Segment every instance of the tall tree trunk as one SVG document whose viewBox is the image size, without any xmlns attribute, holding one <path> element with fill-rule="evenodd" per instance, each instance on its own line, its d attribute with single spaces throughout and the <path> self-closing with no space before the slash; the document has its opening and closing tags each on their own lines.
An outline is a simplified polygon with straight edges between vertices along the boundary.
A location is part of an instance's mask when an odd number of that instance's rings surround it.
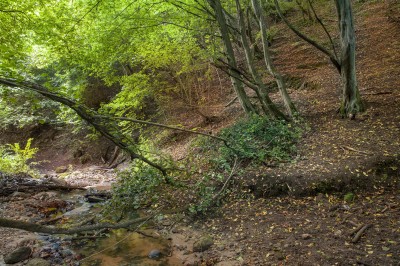
<svg viewBox="0 0 400 266">
<path fill-rule="evenodd" d="M 343 116 L 349 116 L 354 119 L 356 113 L 364 110 L 357 84 L 356 76 L 355 49 L 355 34 L 352 10 L 350 0 L 335 0 L 339 21 L 341 48 L 341 56 L 340 60 L 342 81 L 343 85 L 342 96 L 342 100 L 340 112 Z"/>
<path fill-rule="evenodd" d="M 284 114 L 280 111 L 272 101 L 268 95 L 268 91 L 259 74 L 255 66 L 253 54 L 251 51 L 249 43 L 247 39 L 245 24 L 243 13 L 240 4 L 239 0 L 236 0 L 236 3 L 239 20 L 239 27 L 241 40 L 242 44 L 245 54 L 247 65 L 256 85 L 255 91 L 257 95 L 260 100 L 262 108 L 265 114 L 270 116 L 274 118 L 285 118 Z"/>
<path fill-rule="evenodd" d="M 230 67 L 229 67 L 228 71 L 231 78 L 231 81 L 240 103 L 243 109 L 247 113 L 256 112 L 255 108 L 251 102 L 244 89 L 243 84 L 240 79 L 240 74 L 236 71 L 237 65 L 232 44 L 230 39 L 229 32 L 225 16 L 223 12 L 222 6 L 220 0 L 207 0 L 212 9 L 214 10 L 216 19 L 219 27 L 227 56 L 228 63 Z"/>
<path fill-rule="evenodd" d="M 271 59 L 268 46 L 267 31 L 267 26 L 265 22 L 259 0 L 252 0 L 252 4 L 255 14 L 260 26 L 262 42 L 263 47 L 264 59 L 265 63 L 270 74 L 274 77 L 278 87 L 281 96 L 283 100 L 284 104 L 289 116 L 294 116 L 292 115 L 296 112 L 296 108 L 291 100 L 282 77 L 278 71 L 275 68 Z"/>
<path fill-rule="evenodd" d="M 277 12 L 282 19 L 293 32 L 301 38 L 328 56 L 340 74 L 343 85 L 340 112 L 343 117 L 348 116 L 353 119 L 358 112 L 364 111 L 364 106 L 361 100 L 360 94 L 357 85 L 355 65 L 355 36 L 353 16 L 350 0 L 335 0 L 339 23 L 341 50 L 340 58 L 338 59 L 334 48 L 332 40 L 329 34 L 319 18 L 317 19 L 329 37 L 333 47 L 334 53 L 331 52 L 320 44 L 303 34 L 286 19 L 281 12 L 278 0 L 274 0 Z M 315 16 L 315 10 L 313 10 Z M 312 8 L 311 3 L 310 6 Z"/>
</svg>

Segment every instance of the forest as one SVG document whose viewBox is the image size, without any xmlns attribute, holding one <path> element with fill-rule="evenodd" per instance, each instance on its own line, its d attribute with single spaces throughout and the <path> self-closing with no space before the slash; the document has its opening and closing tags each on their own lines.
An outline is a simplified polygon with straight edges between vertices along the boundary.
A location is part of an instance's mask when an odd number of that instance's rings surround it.
<svg viewBox="0 0 400 266">
<path fill-rule="evenodd" d="M 396 0 L 139 0 L 93 0 L 21 1 L 1 0 L 0 5 L 0 240 L 0 265 L 215 265 L 224 266 L 247 265 L 399 265 L 400 259 L 400 2 Z"/>
</svg>

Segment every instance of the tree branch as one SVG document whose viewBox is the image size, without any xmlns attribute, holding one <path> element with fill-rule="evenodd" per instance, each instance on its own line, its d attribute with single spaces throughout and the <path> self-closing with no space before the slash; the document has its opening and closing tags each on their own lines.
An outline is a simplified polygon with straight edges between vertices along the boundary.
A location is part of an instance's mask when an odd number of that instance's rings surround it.
<svg viewBox="0 0 400 266">
<path fill-rule="evenodd" d="M 311 1 L 312 0 L 308 0 L 308 2 L 315 17 L 324 30 L 327 36 L 328 37 L 332 47 L 336 60 L 338 60 L 338 56 L 336 50 L 333 40 L 329 32 L 325 26 L 322 21 L 317 14 L 313 5 Z"/>
<path fill-rule="evenodd" d="M 312 45 L 323 53 L 328 56 L 330 60 L 340 73 L 341 71 L 341 65 L 335 57 L 335 55 L 330 52 L 324 47 L 302 33 L 291 24 L 283 15 L 278 2 L 279 1 L 275 0 L 274 1 L 276 8 L 278 14 L 288 27 L 298 36 L 305 41 Z"/>
</svg>

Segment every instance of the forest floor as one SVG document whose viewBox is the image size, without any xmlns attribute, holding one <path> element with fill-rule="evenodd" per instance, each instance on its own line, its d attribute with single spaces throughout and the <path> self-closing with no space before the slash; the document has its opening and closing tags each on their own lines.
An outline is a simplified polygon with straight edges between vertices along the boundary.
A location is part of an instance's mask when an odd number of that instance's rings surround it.
<svg viewBox="0 0 400 266">
<path fill-rule="evenodd" d="M 234 190 L 230 199 L 211 216 L 196 222 L 195 228 L 210 233 L 216 240 L 214 247 L 203 254 L 203 260 L 206 265 L 213 265 L 218 261 L 222 265 L 400 265 L 400 52 L 400 23 L 388 18 L 386 6 L 381 2 L 366 3 L 355 6 L 357 44 L 357 68 L 358 82 L 367 110 L 354 120 L 340 118 L 337 113 L 340 95 L 340 84 L 339 75 L 326 58 L 320 57 L 314 49 L 286 30 L 281 30 L 271 48 L 279 55 L 275 60 L 280 71 L 290 77 L 302 77 L 303 85 L 290 93 L 300 112 L 311 128 L 303 137 L 298 146 L 299 154 L 295 161 L 282 164 L 277 167 L 257 167 L 233 178 L 242 191 Z M 360 239 L 353 238 L 362 225 L 369 226 Z M 355 196 L 350 201 L 345 194 Z"/>
<path fill-rule="evenodd" d="M 288 77 L 302 79 L 300 88 L 291 88 L 290 93 L 300 112 L 310 127 L 298 145 L 298 155 L 294 161 L 271 167 L 264 166 L 248 169 L 245 175 L 233 176 L 236 187 L 222 205 L 206 216 L 195 219 L 186 219 L 186 223 L 168 223 L 162 230 L 169 229 L 171 238 L 180 243 L 173 246 L 173 251 L 178 252 L 184 265 L 400 265 L 400 55 L 400 23 L 388 18 L 385 4 L 379 1 L 372 3 L 358 3 L 355 9 L 357 41 L 357 71 L 359 87 L 367 110 L 352 120 L 339 118 L 336 112 L 340 97 L 340 80 L 337 71 L 311 47 L 300 41 L 287 30 L 280 31 L 272 48 L 278 55 L 275 60 L 280 71 Z M 10 240 L 21 235 L 25 232 L 1 228 L 1 233 L 0 254 L 5 255 L 15 246 Z M 203 252 L 193 252 L 193 239 L 199 235 L 209 235 L 215 244 Z M 14 208 L 8 200 L 3 200 L 0 211 L 9 213 L 13 209 L 15 218 L 25 216 L 26 212 L 22 207 Z M 187 143 L 186 138 L 169 148 L 177 159 L 183 154 Z M 231 121 L 224 120 L 207 126 L 204 130 L 216 132 Z M 93 179 L 82 177 L 82 181 L 86 186 L 98 181 L 109 183 L 111 179 Z M 52 169 L 65 163 L 61 160 L 45 166 Z M 363 226 L 367 229 L 363 233 L 359 229 Z M 47 158 L 52 154 L 43 154 Z"/>
</svg>

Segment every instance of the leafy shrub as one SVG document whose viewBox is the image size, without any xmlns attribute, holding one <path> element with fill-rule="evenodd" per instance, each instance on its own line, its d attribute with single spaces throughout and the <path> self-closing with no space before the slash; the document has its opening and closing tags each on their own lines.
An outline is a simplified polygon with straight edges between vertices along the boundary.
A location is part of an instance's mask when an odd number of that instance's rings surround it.
<svg viewBox="0 0 400 266">
<path fill-rule="evenodd" d="M 30 138 L 27 142 L 25 148 L 20 147 L 19 143 L 12 144 L 8 144 L 0 147 L 0 171 L 6 173 L 14 174 L 19 173 L 25 173 L 30 175 L 34 177 L 39 177 L 39 172 L 31 167 L 33 165 L 38 163 L 30 162 L 31 159 L 33 159 L 38 150 L 37 148 L 31 148 L 32 139 Z"/>
<path fill-rule="evenodd" d="M 296 150 L 295 142 L 301 135 L 301 131 L 300 129 L 282 121 L 275 121 L 271 120 L 266 117 L 262 117 L 257 115 L 254 115 L 246 119 L 241 120 L 232 126 L 223 130 L 220 135 L 223 138 L 227 140 L 232 149 L 222 145 L 219 150 L 221 159 L 228 162 L 232 161 L 236 155 L 238 159 L 251 160 L 261 162 L 268 160 L 282 161 L 289 160 L 291 156 Z"/>
<path fill-rule="evenodd" d="M 209 172 L 204 174 L 200 180 L 192 187 L 192 190 L 195 191 L 199 200 L 196 204 L 190 204 L 189 211 L 193 214 L 199 214 L 208 211 L 211 206 L 215 204 L 215 200 L 214 197 L 216 192 L 216 188 L 215 183 L 218 182 L 223 182 L 224 176 L 220 173 L 213 172 Z"/>
<path fill-rule="evenodd" d="M 113 197 L 109 206 L 113 210 L 125 211 L 138 209 L 154 202 L 158 199 L 157 188 L 165 181 L 160 171 L 142 162 L 134 162 L 128 170 L 122 171 L 118 173 L 118 183 L 113 188 Z"/>
</svg>

